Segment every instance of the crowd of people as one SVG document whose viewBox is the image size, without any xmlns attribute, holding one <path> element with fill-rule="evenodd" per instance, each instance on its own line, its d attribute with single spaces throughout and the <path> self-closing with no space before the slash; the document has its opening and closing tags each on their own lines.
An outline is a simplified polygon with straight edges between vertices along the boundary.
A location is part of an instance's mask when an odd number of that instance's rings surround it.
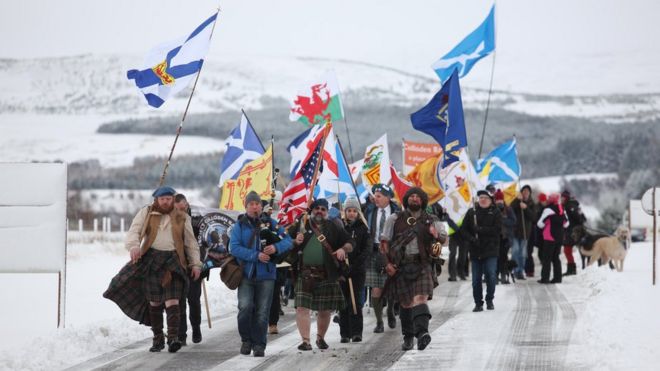
<svg viewBox="0 0 660 371">
<path fill-rule="evenodd" d="M 471 274 L 474 311 L 493 310 L 496 285 L 535 277 L 534 249 L 541 264 L 539 284 L 562 283 L 562 276 L 576 274 L 571 230 L 586 221 L 577 201 L 567 192 L 534 197 L 531 186 L 525 185 L 510 203 L 505 202 L 504 192 L 491 186 L 477 192 L 477 200 L 460 221 L 453 221 L 439 204 L 429 205 L 426 193 L 420 188 L 409 188 L 399 205 L 390 186 L 375 184 L 365 204 L 353 197 L 333 206 L 324 198 L 314 199 L 308 210 L 294 223 L 285 228 L 272 218 L 273 204 L 264 201 L 253 191 L 245 196 L 245 211 L 230 229 L 228 247 L 243 273 L 237 289 L 239 354 L 264 357 L 269 334 L 277 334 L 282 307 L 292 300 L 295 308 L 295 320 L 301 339 L 298 350 L 329 349 L 326 335 L 334 313 L 340 329 L 340 343 L 360 343 L 363 338 L 363 308 L 368 302 L 377 321 L 372 333 L 380 334 L 385 331 L 383 312 L 386 307 L 387 326 L 396 329 L 398 315 L 402 336 L 402 350 L 425 349 L 431 341 L 429 323 L 432 317 L 428 304 L 437 286 L 443 260 L 440 254 L 443 245 L 449 245 L 448 282 L 466 281 Z M 159 352 L 167 346 L 170 353 L 187 345 L 187 307 L 194 343 L 201 342 L 200 280 L 206 248 L 198 245 L 186 197 L 166 185 L 153 192 L 154 202 L 137 213 L 127 234 L 126 243 L 131 259 L 112 280 L 103 296 L 117 303 L 125 314 L 153 330 L 153 342 L 150 351 Z M 269 242 L 259 236 L 264 227 L 278 238 Z M 567 270 L 562 274 L 560 257 L 562 250 L 566 256 Z M 312 312 L 316 314 L 316 332 L 312 338 Z M 163 332 L 163 309 L 166 313 L 167 335 Z"/>
</svg>

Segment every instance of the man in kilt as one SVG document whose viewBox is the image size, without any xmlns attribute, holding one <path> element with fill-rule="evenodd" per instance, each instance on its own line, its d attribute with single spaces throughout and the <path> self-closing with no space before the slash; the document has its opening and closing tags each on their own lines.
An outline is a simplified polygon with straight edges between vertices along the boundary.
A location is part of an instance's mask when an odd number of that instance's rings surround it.
<svg viewBox="0 0 660 371">
<path fill-rule="evenodd" d="M 389 277 L 385 287 L 385 295 L 397 301 L 400 306 L 400 316 L 403 338 L 402 350 L 407 351 L 413 348 L 414 338 L 417 337 L 417 349 L 422 350 L 426 348 L 432 339 L 429 333 L 429 321 L 431 316 L 427 302 L 434 289 L 432 262 L 432 258 L 440 255 L 441 244 L 445 242 L 447 234 L 442 223 L 436 216 L 429 214 L 425 211 L 428 201 L 428 196 L 421 188 L 413 187 L 407 191 L 403 198 L 404 210 L 393 214 L 387 219 L 381 239 L 381 251 L 387 258 L 386 271 Z"/>
<path fill-rule="evenodd" d="M 174 207 L 174 196 L 176 192 L 172 187 L 161 186 L 153 194 L 154 200 L 153 204 L 142 208 L 134 218 L 126 237 L 125 244 L 130 253 L 131 261 L 127 263 L 113 279 L 103 296 L 115 302 L 126 315 L 142 324 L 150 325 L 154 334 L 151 352 L 160 352 L 165 346 L 163 327 L 163 303 L 165 308 L 167 319 L 167 343 L 169 352 L 177 352 L 181 347 L 178 332 L 180 324 L 179 299 L 185 298 L 189 281 L 189 274 L 196 281 L 199 277 L 202 265 L 199 258 L 199 248 L 193 233 L 190 216 Z"/>
<path fill-rule="evenodd" d="M 329 326 L 332 312 L 343 309 L 345 305 L 345 300 L 338 282 L 345 257 L 353 248 L 351 238 L 339 223 L 328 219 L 328 202 L 324 199 L 316 199 L 311 206 L 311 219 L 305 215 L 288 229 L 291 237 L 295 236 L 294 247 L 290 255 L 296 270 L 295 291 L 296 323 L 303 342 L 298 346 L 298 350 L 307 351 L 312 349 L 310 342 L 311 310 L 318 311 L 316 344 L 319 349 L 328 349 L 328 345 L 324 339 Z"/>
<path fill-rule="evenodd" d="M 400 209 L 397 204 L 392 201 L 393 191 L 387 185 L 381 184 L 373 184 L 371 191 L 373 195 L 374 202 L 368 204 L 364 211 L 370 233 L 371 250 L 366 261 L 366 273 L 365 286 L 371 287 L 371 306 L 373 307 L 377 322 L 373 333 L 384 333 L 384 328 L 382 315 L 384 303 L 382 299 L 383 289 L 387 276 L 384 270 L 385 266 L 385 258 L 379 251 L 380 238 L 387 218 Z M 392 302 L 388 307 L 388 326 L 395 329 L 396 323 L 396 318 L 393 310 L 394 306 Z"/>
</svg>

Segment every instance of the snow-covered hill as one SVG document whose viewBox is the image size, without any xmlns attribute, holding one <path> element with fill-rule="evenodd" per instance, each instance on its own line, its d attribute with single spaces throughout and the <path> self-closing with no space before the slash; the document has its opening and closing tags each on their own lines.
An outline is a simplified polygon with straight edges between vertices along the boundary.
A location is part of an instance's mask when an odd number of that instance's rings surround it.
<svg viewBox="0 0 660 371">
<path fill-rule="evenodd" d="M 393 105 L 427 101 L 439 88 L 439 82 L 434 78 L 412 74 L 402 70 L 358 61 L 295 57 L 258 57 L 214 55 L 205 64 L 192 108 L 193 112 L 210 112 L 238 110 L 242 108 L 253 110 L 275 105 L 286 111 L 289 100 L 305 82 L 328 70 L 334 70 L 337 74 L 346 102 L 376 102 Z M 181 114 L 190 91 L 185 91 L 158 110 L 148 107 L 139 92 L 126 77 L 126 71 L 141 65 L 141 55 L 83 55 L 70 57 L 16 60 L 0 59 L 0 77 L 4 88 L 0 93 L 0 114 L 16 113 L 116 115 L 133 117 L 146 115 Z M 518 112 L 544 116 L 575 116 L 613 123 L 646 122 L 660 118 L 660 93 L 578 96 L 519 93 L 507 91 L 495 91 L 491 97 L 491 106 Z M 465 108 L 485 109 L 487 90 L 464 87 L 462 92 Z"/>
</svg>

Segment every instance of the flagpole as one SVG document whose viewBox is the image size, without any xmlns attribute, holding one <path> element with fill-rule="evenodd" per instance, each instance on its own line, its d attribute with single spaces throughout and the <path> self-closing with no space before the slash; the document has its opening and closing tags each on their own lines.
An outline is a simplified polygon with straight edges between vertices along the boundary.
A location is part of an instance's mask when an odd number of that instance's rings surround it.
<svg viewBox="0 0 660 371">
<path fill-rule="evenodd" d="M 332 126 L 330 119 L 327 119 L 325 124 L 323 136 L 321 140 L 321 144 L 320 148 L 318 161 L 317 161 L 314 172 L 310 186 L 310 189 L 307 200 L 307 209 L 310 207 L 318 178 L 318 174 L 320 166 L 323 160 L 323 153 L 326 140 L 329 131 L 328 127 Z"/>
<path fill-rule="evenodd" d="M 261 146 L 263 151 L 267 150 L 266 149 L 263 145 L 263 143 L 258 134 L 254 128 L 251 123 L 251 121 L 243 109 L 242 107 L 241 110 L 242 114 L 246 117 L 247 121 L 248 124 L 257 138 Z"/>
<path fill-rule="evenodd" d="M 343 120 L 345 124 L 346 134 L 347 132 L 347 137 L 351 159 L 351 163 L 353 163 L 354 162 L 352 146 L 351 143 L 349 130 L 347 122 L 346 113 L 344 109 L 343 104 L 341 104 L 341 109 L 343 116 Z M 344 95 L 341 93 L 341 89 L 339 86 L 338 79 L 336 79 L 336 75 L 333 70 L 333 72 L 332 72 L 335 78 L 335 81 L 337 81 L 337 87 L 339 91 L 340 97 L 340 103 L 341 101 L 341 97 Z"/>
<path fill-rule="evenodd" d="M 351 181 L 351 185 L 352 185 L 358 199 L 359 201 L 359 194 L 358 192 L 355 184 L 352 177 L 352 174 L 350 174 L 350 166 L 349 168 L 349 176 Z M 340 149 L 340 151 L 344 159 L 345 160 L 347 159 L 343 150 L 343 147 L 340 140 L 338 136 L 336 136 L 336 139 Z"/>
<path fill-rule="evenodd" d="M 163 172 L 160 178 L 159 183 L 159 187 L 163 185 L 166 177 L 167 173 L 173 154 L 176 145 L 179 137 L 182 130 L 183 124 L 187 115 L 188 110 L 190 106 L 192 98 L 194 94 L 198 80 L 202 70 L 204 63 L 202 63 L 196 77 L 190 94 L 181 120 L 172 146 L 167 160 L 164 167 Z M 214 21 L 209 39 L 211 39 L 217 22 L 217 16 L 220 11 L 219 7 L 216 13 L 216 20 Z"/>
<path fill-rule="evenodd" d="M 489 89 L 488 91 L 488 95 L 484 121 L 481 138 L 480 143 L 478 158 L 481 158 L 482 151 L 486 128 L 487 121 L 489 112 L 489 107 L 490 103 L 493 84 L 494 71 L 495 65 L 496 50 L 493 50 L 493 55 L 491 72 Z"/>
</svg>

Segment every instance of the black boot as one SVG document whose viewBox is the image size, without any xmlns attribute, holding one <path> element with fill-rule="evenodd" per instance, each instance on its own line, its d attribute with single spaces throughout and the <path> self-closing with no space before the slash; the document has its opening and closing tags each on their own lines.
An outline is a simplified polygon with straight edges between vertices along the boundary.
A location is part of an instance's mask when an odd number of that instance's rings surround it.
<svg viewBox="0 0 660 371">
<path fill-rule="evenodd" d="M 202 336 L 200 328 L 200 326 L 193 326 L 192 331 L 192 339 L 193 343 L 200 343 L 202 340 Z"/>
<path fill-rule="evenodd" d="M 401 328 L 404 339 L 402 346 L 402 351 L 407 351 L 412 349 L 414 345 L 414 332 L 413 313 L 412 308 L 406 308 L 400 307 L 400 314 Z"/>
<path fill-rule="evenodd" d="M 151 352 L 159 352 L 164 349 L 165 339 L 164 341 L 163 326 L 163 315 L 162 313 L 163 309 L 162 305 L 157 306 L 153 306 L 149 305 L 149 315 L 150 317 L 152 330 L 154 335 L 153 339 L 152 346 L 149 350 Z"/>
<path fill-rule="evenodd" d="M 568 263 L 567 265 L 567 269 L 563 276 L 574 275 L 576 274 L 576 264 L 574 263 Z"/>
<path fill-rule="evenodd" d="M 168 352 L 173 353 L 177 352 L 182 346 L 178 336 L 180 318 L 179 305 L 173 305 L 166 308 L 167 322 Z"/>
<path fill-rule="evenodd" d="M 391 330 L 392 329 L 396 328 L 396 317 L 394 311 L 394 307 L 393 303 L 389 302 L 387 308 L 387 320 L 388 326 Z"/>
<path fill-rule="evenodd" d="M 428 331 L 429 326 L 429 322 L 432 316 L 431 315 L 427 304 L 421 304 L 412 308 L 412 313 L 414 321 L 414 327 L 415 335 L 417 338 L 417 350 L 424 350 L 428 345 L 431 341 L 431 337 Z"/>
</svg>

